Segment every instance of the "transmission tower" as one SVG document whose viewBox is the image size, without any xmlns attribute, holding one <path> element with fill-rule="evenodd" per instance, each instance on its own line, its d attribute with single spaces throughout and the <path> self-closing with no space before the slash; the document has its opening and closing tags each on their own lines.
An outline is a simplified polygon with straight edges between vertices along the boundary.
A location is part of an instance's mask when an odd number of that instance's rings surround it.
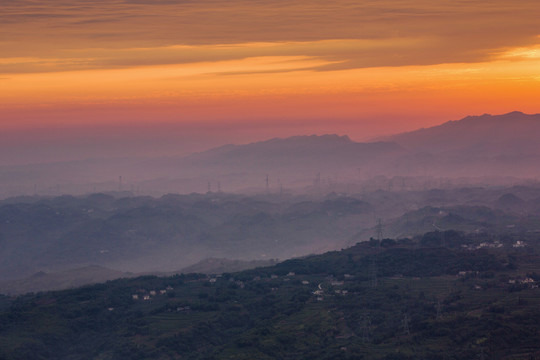
<svg viewBox="0 0 540 360">
<path fill-rule="evenodd" d="M 409 324 L 410 320 L 407 314 L 405 314 L 402 321 L 402 325 L 404 334 L 408 336 L 409 334 L 410 336 L 410 331 Z"/>
<path fill-rule="evenodd" d="M 371 341 L 371 321 L 369 315 L 365 315 L 363 320 L 362 323 L 362 341 L 363 343 L 367 343 Z"/>
<path fill-rule="evenodd" d="M 442 307 L 440 301 L 440 300 L 437 301 L 436 310 L 436 319 L 439 320 L 442 318 Z"/>
<path fill-rule="evenodd" d="M 378 284 L 378 279 L 377 275 L 378 271 L 376 257 L 374 256 L 370 265 L 369 271 L 369 275 L 370 279 L 371 287 L 375 288 Z"/>
<path fill-rule="evenodd" d="M 380 249 L 380 245 L 382 240 L 383 235 L 383 227 L 381 219 L 379 219 L 378 218 L 376 228 L 375 226 L 377 239 L 378 240 L 377 245 L 377 251 L 374 255 L 372 259 L 372 261 L 369 268 L 369 274 L 371 285 L 373 288 L 377 287 L 378 283 L 378 279 L 377 275 L 378 271 L 377 260 L 378 253 Z"/>
<path fill-rule="evenodd" d="M 377 224 L 375 228 L 376 229 L 376 233 L 377 239 L 379 242 L 379 243 L 382 241 L 383 237 L 383 232 L 384 226 L 382 225 L 382 221 L 380 218 L 377 220 Z"/>
<path fill-rule="evenodd" d="M 445 231 L 434 223 L 433 222 L 433 227 L 434 227 L 439 231 L 441 232 L 441 247 L 445 248 Z"/>
</svg>

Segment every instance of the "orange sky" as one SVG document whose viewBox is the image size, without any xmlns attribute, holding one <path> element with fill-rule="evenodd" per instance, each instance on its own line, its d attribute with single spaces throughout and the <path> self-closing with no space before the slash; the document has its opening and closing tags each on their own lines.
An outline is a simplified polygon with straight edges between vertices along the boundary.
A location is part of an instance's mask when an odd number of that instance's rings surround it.
<svg viewBox="0 0 540 360">
<path fill-rule="evenodd" d="M 0 3 L 0 132 L 6 133 L 39 132 L 43 129 L 59 129 L 95 129 L 120 132 L 126 125 L 148 130 L 149 126 L 175 128 L 179 134 L 196 134 L 203 146 L 236 141 L 243 142 L 277 136 L 318 133 L 349 134 L 353 139 L 362 140 L 383 134 L 430 126 L 469 115 L 487 113 L 497 114 L 517 110 L 529 113 L 540 113 L 540 3 L 536 0 L 474 0 L 463 2 L 453 0 L 295 1 L 211 0 L 207 1 L 143 0 L 34 1 L 18 0 Z"/>
</svg>

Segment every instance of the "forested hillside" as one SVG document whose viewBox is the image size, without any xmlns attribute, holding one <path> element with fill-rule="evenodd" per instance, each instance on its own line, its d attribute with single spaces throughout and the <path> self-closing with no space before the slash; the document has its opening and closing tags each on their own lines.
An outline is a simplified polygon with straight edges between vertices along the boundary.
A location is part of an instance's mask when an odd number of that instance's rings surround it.
<svg viewBox="0 0 540 360">
<path fill-rule="evenodd" d="M 286 261 L 270 267 L 220 275 L 183 274 L 170 277 L 143 277 L 115 281 L 66 291 L 30 294 L 16 298 L 1 298 L 0 333 L 0 359 L 273 359 L 473 359 L 480 358 L 505 359 L 534 359 L 540 355 L 540 345 L 537 340 L 540 316 L 540 258 L 536 254 L 540 238 L 534 234 L 512 237 L 475 236 L 453 231 L 429 233 L 415 239 L 372 241 L 358 244 L 346 250 Z"/>
</svg>

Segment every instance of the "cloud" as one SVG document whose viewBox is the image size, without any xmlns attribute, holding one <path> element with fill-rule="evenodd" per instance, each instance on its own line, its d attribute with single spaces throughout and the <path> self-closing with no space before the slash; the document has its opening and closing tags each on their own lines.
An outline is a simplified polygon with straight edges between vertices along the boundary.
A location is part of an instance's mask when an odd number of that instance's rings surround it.
<svg viewBox="0 0 540 360">
<path fill-rule="evenodd" d="M 10 34 L 0 38 L 0 53 L 6 58 L 35 57 L 36 61 L 0 66 L 0 73 L 23 73 L 135 67 L 232 60 L 269 56 L 305 56 L 324 61 L 325 65 L 312 68 L 318 71 L 328 71 L 372 67 L 422 65 L 486 61 L 497 57 L 501 49 L 528 47 L 537 43 L 540 32 L 540 4 L 535 0 L 511 2 L 500 0 L 470 0 L 466 6 L 450 0 L 432 2 L 420 1 L 381 0 L 376 2 L 360 2 L 353 0 L 339 0 L 331 2 L 293 1 L 213 0 L 209 1 L 147 0 L 91 0 L 77 4 L 64 0 L 52 0 L 43 5 L 32 1 L 5 1 L 0 19 L 0 34 Z"/>
<path fill-rule="evenodd" d="M 509 49 L 496 54 L 498 56 L 501 58 L 506 59 L 520 60 L 527 59 L 540 59 L 540 43 L 539 45 Z"/>
<path fill-rule="evenodd" d="M 319 65 L 306 67 L 319 71 L 327 71 L 357 68 L 412 65 L 422 63 L 428 64 L 446 61 L 452 56 L 443 48 L 429 56 L 419 59 L 416 54 L 424 52 L 433 47 L 433 39 L 427 37 L 418 39 L 406 38 L 395 38 L 375 40 L 360 40 L 350 39 L 303 42 L 278 42 L 231 44 L 193 45 L 178 45 L 159 47 L 115 49 L 80 49 L 59 51 L 56 58 L 47 58 L 25 57 L 0 59 L 0 73 L 35 72 L 50 72 L 95 69 L 115 69 L 148 66 L 171 65 L 229 61 L 252 58 L 273 57 L 277 59 L 281 57 L 301 57 L 319 60 Z M 231 74 L 240 72 L 231 70 Z"/>
</svg>

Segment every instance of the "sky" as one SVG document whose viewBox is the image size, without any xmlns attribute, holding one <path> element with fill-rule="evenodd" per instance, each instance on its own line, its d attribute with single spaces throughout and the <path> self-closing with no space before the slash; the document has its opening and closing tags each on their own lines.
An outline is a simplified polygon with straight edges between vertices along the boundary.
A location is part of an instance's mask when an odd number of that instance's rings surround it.
<svg viewBox="0 0 540 360">
<path fill-rule="evenodd" d="M 0 0 L 0 165 L 40 161 L 68 160 L 83 157 L 179 154 L 227 143 L 240 143 L 303 134 L 339 133 L 360 141 L 485 113 L 498 114 L 516 111 L 540 114 L 540 2 L 536 0 L 339 0 L 331 1 L 309 0 L 192 0 Z"/>
</svg>

